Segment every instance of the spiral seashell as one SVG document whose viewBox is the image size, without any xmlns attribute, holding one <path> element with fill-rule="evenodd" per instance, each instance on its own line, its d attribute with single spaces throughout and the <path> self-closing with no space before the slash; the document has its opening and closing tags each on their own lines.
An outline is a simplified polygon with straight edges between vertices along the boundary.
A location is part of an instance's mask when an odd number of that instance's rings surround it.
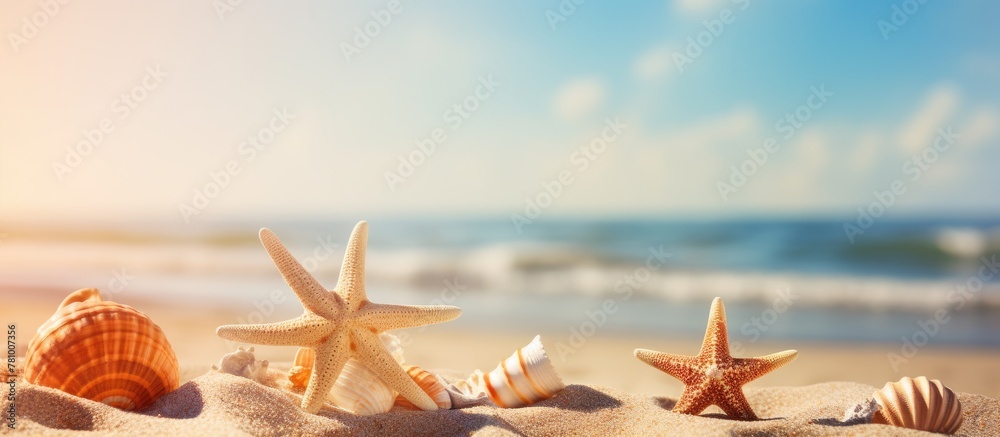
<svg viewBox="0 0 1000 437">
<path fill-rule="evenodd" d="M 380 379 L 359 361 L 352 358 L 347 361 L 334 386 L 331 390 L 329 396 L 335 405 L 360 415 L 369 415 L 387 412 L 391 409 L 396 399 L 396 392 L 383 383 Z"/>
<path fill-rule="evenodd" d="M 486 374 L 477 371 L 467 380 L 453 385 L 459 393 L 472 396 L 485 392 L 493 403 L 501 407 L 512 408 L 526 406 L 551 397 L 563 389 L 565 385 L 556 372 L 541 343 L 540 336 L 536 336 L 528 345 L 518 350 L 505 360 L 494 370 Z"/>
<path fill-rule="evenodd" d="M 161 396 L 177 388 L 179 381 L 178 360 L 160 328 L 145 315 L 131 307 L 102 299 L 97 289 L 82 289 L 72 293 L 62 302 L 54 315 L 41 325 L 29 344 L 25 359 L 24 379 L 28 382 L 57 389 L 76 396 L 104 403 L 123 410 L 141 409 L 152 404 Z"/>
<path fill-rule="evenodd" d="M 888 383 L 873 395 L 880 408 L 874 415 L 872 422 L 938 433 L 953 434 L 960 428 L 963 419 L 959 400 L 955 393 L 938 380 L 929 380 L 923 376 L 915 378 L 904 377 L 898 381 Z"/>
<path fill-rule="evenodd" d="M 404 368 L 410 376 L 434 401 L 440 409 L 451 409 L 452 405 L 451 398 L 445 386 L 437 376 L 419 367 L 410 365 L 403 365 Z M 412 410 L 419 410 L 419 408 L 403 397 L 398 395 L 394 403 L 399 407 Z"/>
</svg>

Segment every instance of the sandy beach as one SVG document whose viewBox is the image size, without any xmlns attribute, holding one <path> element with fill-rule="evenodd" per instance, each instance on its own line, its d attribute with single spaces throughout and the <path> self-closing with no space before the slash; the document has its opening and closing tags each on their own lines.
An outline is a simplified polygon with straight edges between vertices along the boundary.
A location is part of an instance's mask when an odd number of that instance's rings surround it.
<svg viewBox="0 0 1000 437">
<path fill-rule="evenodd" d="M 70 435 L 69 429 L 124 435 L 420 435 L 658 435 L 668 432 L 675 435 L 898 435 L 933 435 L 885 425 L 856 425 L 846 428 L 836 423 L 844 410 L 871 392 L 875 387 L 849 382 L 834 382 L 797 387 L 772 387 L 746 390 L 748 399 L 765 420 L 753 422 L 732 421 L 719 414 L 706 413 L 698 416 L 676 414 L 668 411 L 677 399 L 671 397 L 638 395 L 603 386 L 571 385 L 555 397 L 526 408 L 506 409 L 486 406 L 431 412 L 397 411 L 371 416 L 360 416 L 325 408 L 317 415 L 305 414 L 280 391 L 268 388 L 247 379 L 225 374 L 213 374 L 194 378 L 141 413 L 119 411 L 105 405 L 72 397 L 54 390 L 33 386 L 23 387 L 18 403 L 30 411 L 20 418 L 19 432 L 37 435 Z M 996 435 L 1000 411 L 1000 401 L 980 395 L 960 393 L 965 422 L 957 435 Z"/>
<path fill-rule="evenodd" d="M 336 434 L 384 435 L 393 433 L 504 435 L 648 435 L 670 430 L 683 434 L 835 435 L 845 432 L 870 435 L 916 435 L 920 434 L 883 425 L 836 426 L 845 409 L 859 403 L 884 383 L 905 376 L 925 375 L 940 380 L 960 394 L 965 420 L 959 435 L 996 435 L 1000 421 L 1000 382 L 991 376 L 1000 363 L 1000 354 L 990 350 L 953 348 L 925 348 L 895 373 L 885 355 L 899 345 L 870 344 L 758 343 L 747 346 L 742 356 L 756 356 L 791 348 L 799 350 L 798 360 L 745 386 L 746 395 L 763 422 L 729 421 L 714 405 L 697 417 L 669 412 L 683 389 L 680 382 L 633 358 L 631 350 L 640 347 L 688 355 L 696 354 L 701 342 L 691 339 L 673 340 L 667 332 L 661 336 L 613 333 L 594 335 L 572 353 L 558 354 L 558 344 L 566 341 L 566 333 L 521 331 L 515 328 L 455 332 L 445 324 L 402 335 L 406 361 L 443 375 L 464 376 L 476 369 L 488 370 L 539 333 L 559 374 L 569 387 L 553 398 L 525 408 L 508 409 L 480 406 L 466 409 L 432 412 L 396 411 L 369 417 L 358 416 L 326 406 L 317 417 L 304 413 L 287 394 L 243 378 L 211 371 L 211 367 L 232 346 L 213 335 L 219 320 L 231 320 L 233 315 L 219 309 L 183 308 L 149 302 L 131 302 L 142 309 L 161 326 L 174 347 L 181 365 L 181 387 L 144 411 L 126 412 L 22 381 L 17 381 L 17 433 L 61 435 L 73 431 L 93 430 L 124 435 L 151 434 L 239 435 Z M 56 292 L 40 291 L 18 305 L 19 351 L 23 351 L 35 328 L 53 311 Z M 270 360 L 273 373 L 287 371 L 296 348 L 256 346 L 257 358 Z"/>
</svg>

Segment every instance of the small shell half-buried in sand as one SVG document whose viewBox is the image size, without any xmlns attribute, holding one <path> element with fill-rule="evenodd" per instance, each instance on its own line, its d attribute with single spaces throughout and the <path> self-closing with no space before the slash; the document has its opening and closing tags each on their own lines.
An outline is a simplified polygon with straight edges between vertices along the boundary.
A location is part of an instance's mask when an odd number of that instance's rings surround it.
<svg viewBox="0 0 1000 437">
<path fill-rule="evenodd" d="M 956 394 L 938 380 L 928 380 L 924 375 L 916 378 L 904 377 L 896 382 L 890 382 L 873 394 L 875 400 L 881 408 L 873 416 L 873 423 L 886 424 L 918 430 L 949 434 L 956 433 L 963 421 L 960 402 Z"/>
</svg>

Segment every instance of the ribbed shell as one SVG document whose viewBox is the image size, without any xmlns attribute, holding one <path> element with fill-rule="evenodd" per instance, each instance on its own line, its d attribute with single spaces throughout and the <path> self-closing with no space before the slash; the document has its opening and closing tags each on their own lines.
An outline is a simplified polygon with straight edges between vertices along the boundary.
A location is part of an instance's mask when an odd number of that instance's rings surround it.
<svg viewBox="0 0 1000 437">
<path fill-rule="evenodd" d="M 380 379 L 359 361 L 352 358 L 347 360 L 334 386 L 330 392 L 330 396 L 336 405 L 360 415 L 369 415 L 387 412 L 391 409 L 396 398 L 396 392 L 383 383 Z"/>
<path fill-rule="evenodd" d="M 145 315 L 129 306 L 102 300 L 97 289 L 83 289 L 70 294 L 61 304 L 54 315 L 41 326 L 29 343 L 24 374 L 25 381 L 57 389 L 76 396 L 100 402 L 125 410 L 140 409 L 150 405 L 161 396 L 177 388 L 179 378 L 177 358 L 162 331 Z"/>
<path fill-rule="evenodd" d="M 874 415 L 872 422 L 938 433 L 953 434 L 960 428 L 963 419 L 959 399 L 953 391 L 945 386 L 938 380 L 929 380 L 923 376 L 915 378 L 904 377 L 898 381 L 887 383 L 882 389 L 875 392 L 873 396 L 881 408 Z"/>
<path fill-rule="evenodd" d="M 522 407 L 551 397 L 566 387 L 556 372 L 541 343 L 540 336 L 536 336 L 529 345 L 517 350 L 488 374 L 483 374 L 480 381 L 478 374 L 474 374 L 466 384 L 485 390 L 492 402 L 501 407 L 508 408 Z"/>
<path fill-rule="evenodd" d="M 427 393 L 440 409 L 451 409 L 452 405 L 451 398 L 444 385 L 437 376 L 419 367 L 410 365 L 404 365 L 403 367 L 414 381 Z M 405 409 L 418 410 L 421 409 L 401 395 L 395 399 L 395 405 Z"/>
</svg>

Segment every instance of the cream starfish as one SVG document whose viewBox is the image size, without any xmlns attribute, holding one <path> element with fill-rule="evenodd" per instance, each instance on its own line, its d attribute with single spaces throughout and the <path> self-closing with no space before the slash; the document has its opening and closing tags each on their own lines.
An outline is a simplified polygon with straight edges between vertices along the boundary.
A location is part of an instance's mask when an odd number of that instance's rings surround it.
<svg viewBox="0 0 1000 437">
<path fill-rule="evenodd" d="M 447 322 L 456 318 L 462 313 L 459 308 L 451 306 L 419 306 L 376 304 L 367 300 L 365 288 L 365 258 L 367 238 L 367 223 L 363 221 L 356 225 L 351 235 L 336 288 L 329 292 L 288 252 L 274 233 L 265 228 L 260 230 L 260 238 L 265 248 L 286 281 L 304 305 L 304 314 L 292 320 L 267 324 L 227 325 L 217 328 L 217 335 L 226 339 L 264 345 L 307 346 L 316 352 L 316 360 L 301 406 L 305 411 L 315 414 L 321 409 L 324 399 L 350 357 L 360 361 L 388 385 L 414 404 L 424 410 L 437 410 L 436 404 L 410 377 L 384 347 L 379 335 L 383 331 Z"/>
<path fill-rule="evenodd" d="M 698 415 L 710 405 L 718 405 L 728 416 L 741 420 L 758 420 L 742 391 L 742 386 L 794 360 L 798 351 L 790 350 L 755 358 L 733 358 L 730 354 L 724 305 L 721 298 L 716 297 L 712 302 L 707 329 L 700 353 L 696 356 L 680 356 L 638 348 L 633 352 L 638 359 L 682 381 L 686 389 L 671 411 L 680 413 Z"/>
</svg>

